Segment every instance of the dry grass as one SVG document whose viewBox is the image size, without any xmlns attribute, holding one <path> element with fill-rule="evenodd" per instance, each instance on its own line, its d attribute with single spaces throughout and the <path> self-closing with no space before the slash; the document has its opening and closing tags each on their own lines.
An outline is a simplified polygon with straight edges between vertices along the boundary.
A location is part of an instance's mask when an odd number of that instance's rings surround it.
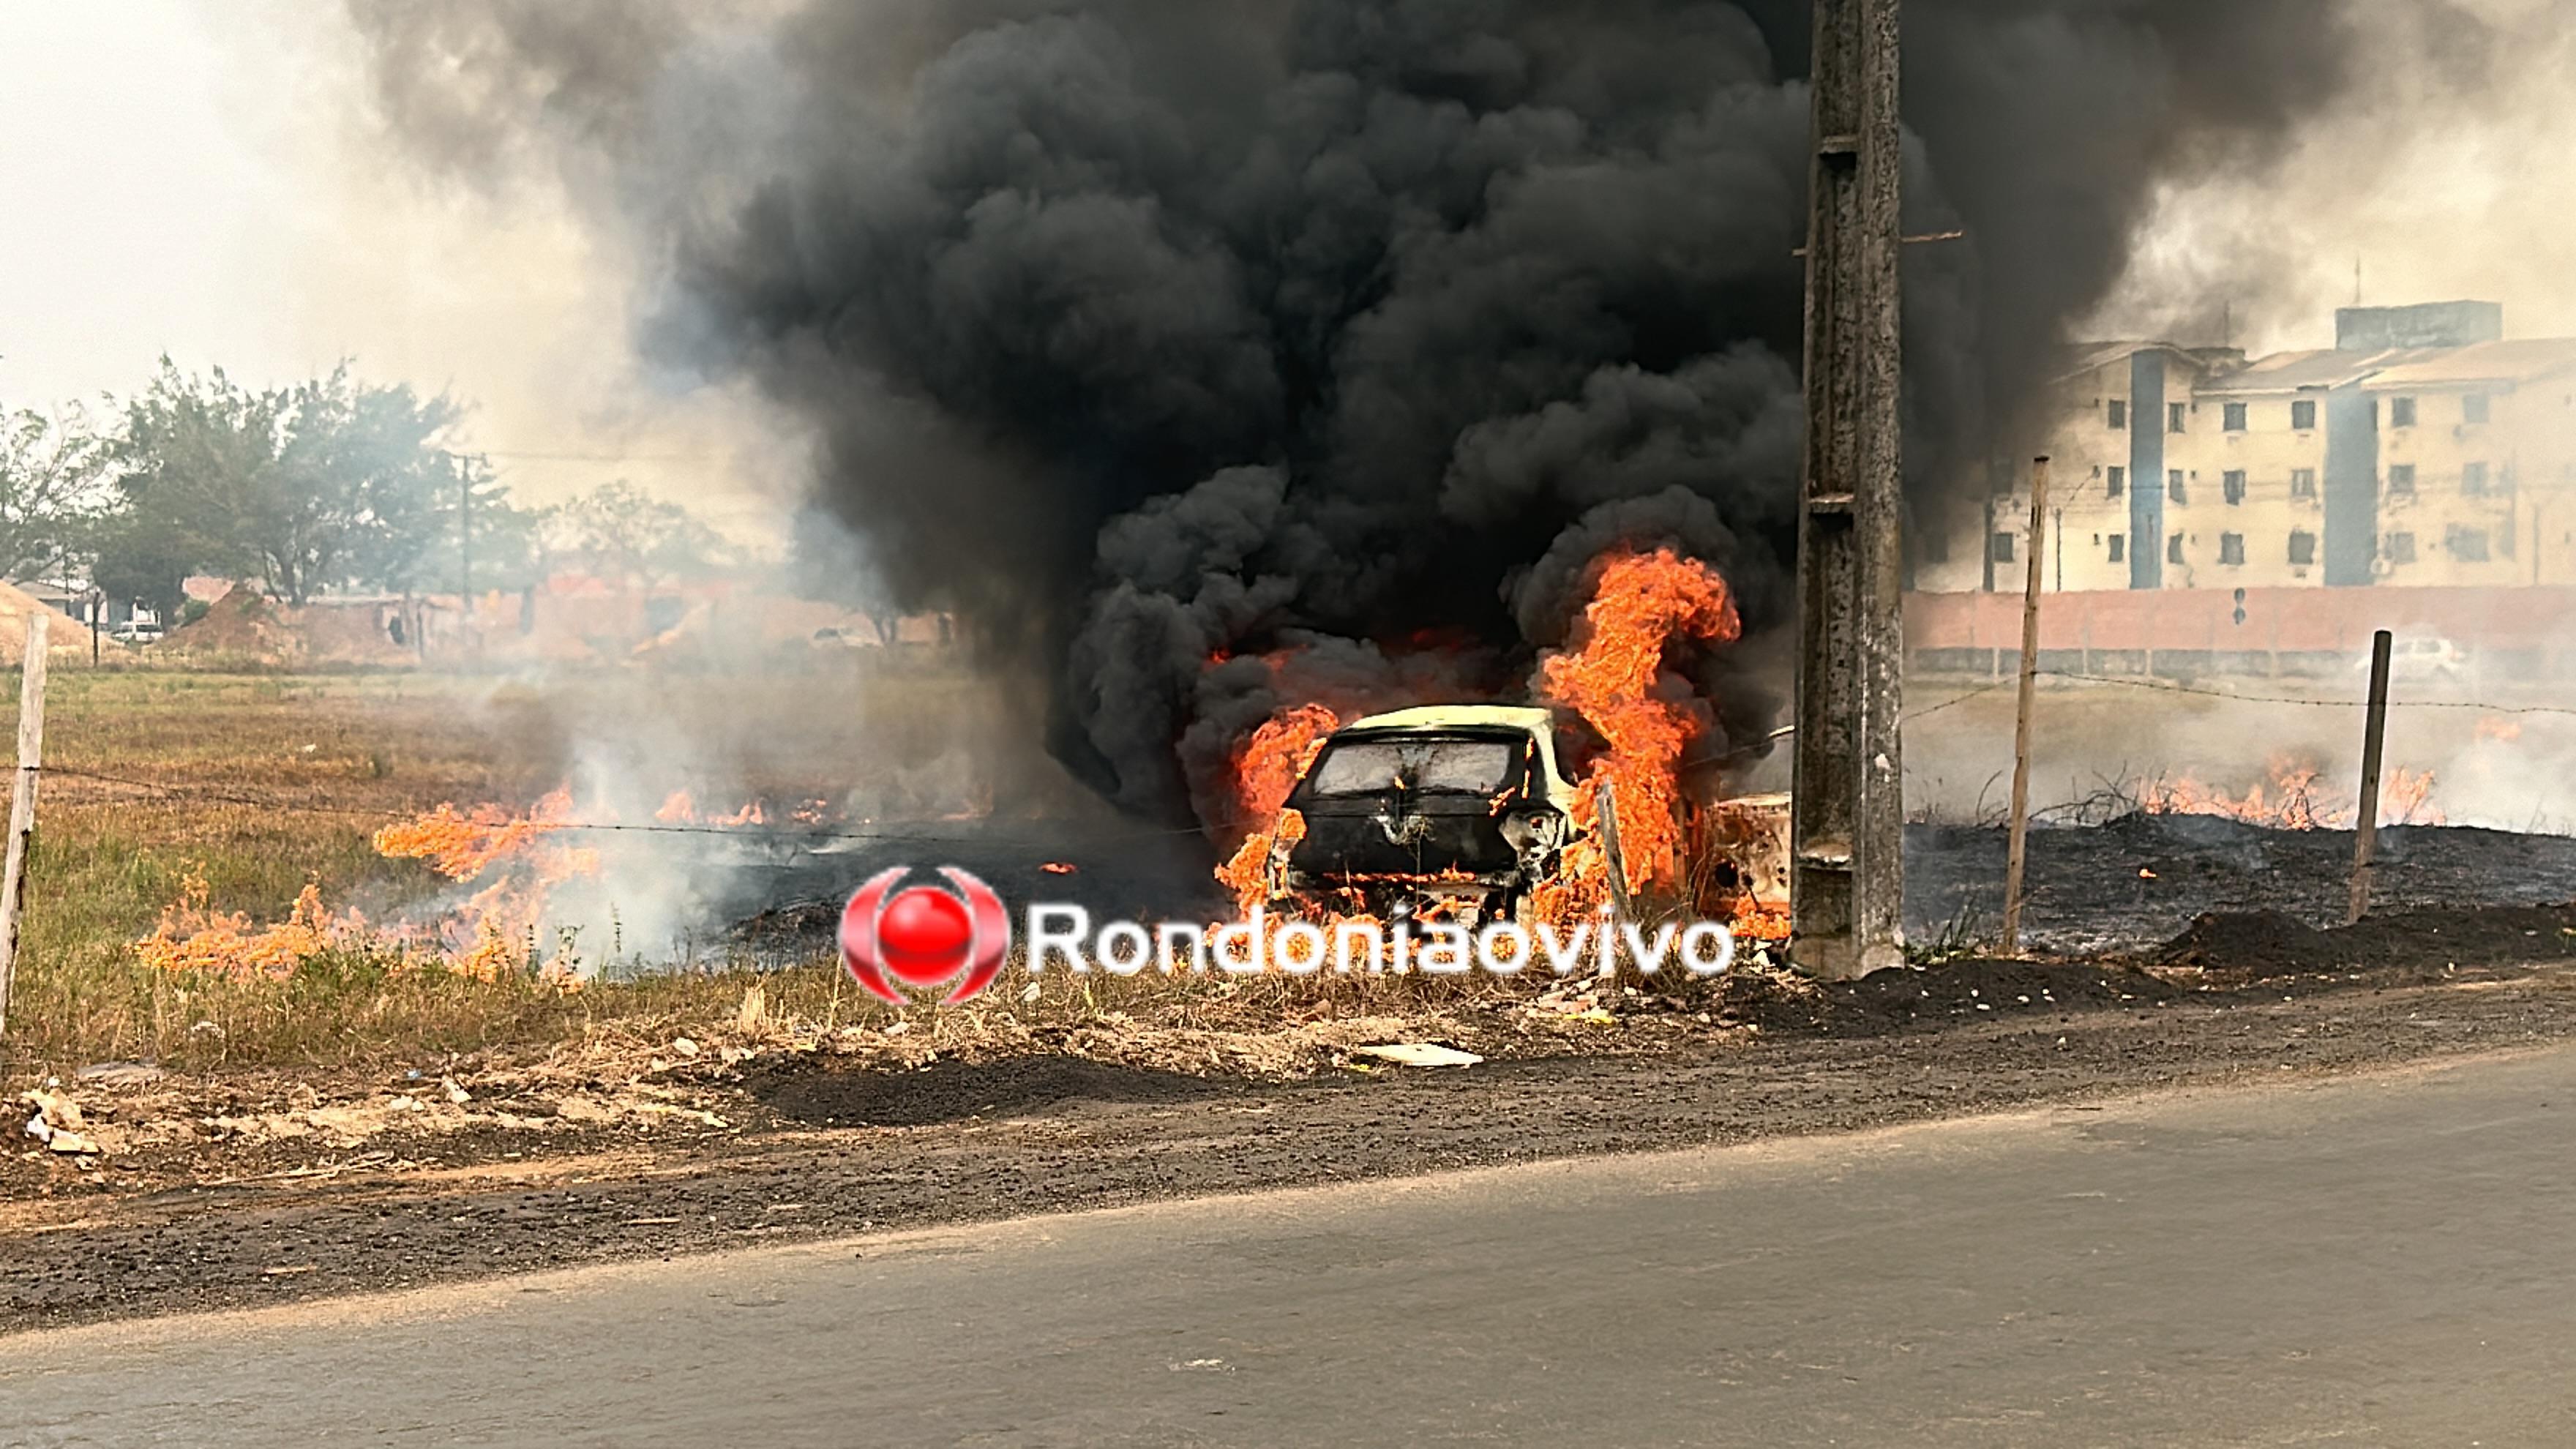
<svg viewBox="0 0 2576 1449">
<path fill-rule="evenodd" d="M 572 676 L 542 688 L 478 678 L 350 674 L 294 676 L 57 667 L 48 694 L 48 768 L 28 886 L 26 934 L 4 1058 L 11 1079 L 107 1060 L 146 1059 L 190 1069 L 220 1065 L 369 1066 L 440 1053 L 560 1041 L 629 1018 L 649 1026 L 734 1007 L 743 982 L 698 974 L 602 985 L 567 994 L 528 980 L 478 981 L 435 969 L 411 969 L 363 947 L 318 956 L 283 982 L 147 970 L 131 951 L 194 876 L 207 882 L 211 907 L 267 922 L 282 918 L 309 882 L 333 904 L 358 903 L 380 920 L 445 888 L 417 862 L 384 860 L 370 844 L 379 825 L 448 801 L 525 804 L 567 779 L 580 721 L 649 718 L 722 752 L 727 776 L 788 792 L 809 784 L 795 775 L 843 760 L 853 728 L 925 750 L 947 738 L 940 719 L 968 707 L 972 683 L 952 674 L 855 666 L 832 675 L 771 678 Z M 772 979 L 780 1009 L 828 1014 L 835 977 L 819 968 Z M 0 719 L 16 710 L 13 674 L 0 701 Z"/>
<path fill-rule="evenodd" d="M 418 862 L 383 859 L 370 844 L 379 825 L 447 802 L 525 805 L 568 778 L 578 738 L 601 720 L 641 721 L 722 756 L 726 777 L 781 797 L 841 791 L 865 768 L 895 771 L 946 752 L 1008 712 L 962 674 L 914 667 L 860 667 L 829 676 L 720 678 L 624 673 L 562 678 L 543 688 L 471 678 L 349 674 L 294 676 L 62 669 L 49 693 L 48 773 L 30 885 L 26 948 L 0 1073 L 16 1081 L 109 1060 L 145 1059 L 176 1068 L 380 1069 L 422 1066 L 452 1055 L 652 1046 L 678 1035 L 722 1037 L 755 982 L 765 1003 L 754 1035 L 818 1037 L 904 1025 L 914 1042 L 1007 1044 L 1051 1031 L 1126 1030 L 1217 1056 L 1236 1048 L 1197 1041 L 1230 1032 L 1250 1043 L 1279 1033 L 1398 1017 L 1421 1022 L 1529 1002 L 1563 986 L 1541 972 L 1516 981 L 1424 976 L 1291 978 L 1046 976 L 1032 998 L 1027 973 L 1014 969 L 990 998 L 958 1010 L 893 1009 L 866 997 L 826 960 L 755 974 L 747 962 L 599 982 L 566 992 L 520 975 L 490 982 L 412 963 L 363 941 L 314 955 L 283 981 L 152 970 L 132 950 L 193 877 L 206 881 L 211 909 L 274 923 L 311 882 L 334 909 L 355 904 L 380 921 L 447 889 Z M 1005 792 L 1041 793 L 1061 782 L 1004 778 Z"/>
</svg>

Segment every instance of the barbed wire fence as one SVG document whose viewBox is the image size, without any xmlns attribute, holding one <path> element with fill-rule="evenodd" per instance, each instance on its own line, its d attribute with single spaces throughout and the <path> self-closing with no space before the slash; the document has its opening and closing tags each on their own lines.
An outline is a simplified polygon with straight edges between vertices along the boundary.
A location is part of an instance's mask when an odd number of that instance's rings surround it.
<svg viewBox="0 0 2576 1449">
<path fill-rule="evenodd" d="M 1141 825 L 1104 830 L 1062 824 L 1046 839 L 1016 840 L 991 830 L 939 831 L 929 826 L 780 821 L 721 823 L 566 819 L 539 821 L 552 833 L 740 838 L 764 831 L 813 843 L 1021 846 L 1037 851 L 1071 845 L 1106 845 L 1224 833 L 1250 828 L 1261 822 L 1235 819 L 1176 826 Z M 50 763 L 46 775 L 148 792 L 159 798 L 393 823 L 420 817 L 422 808 L 340 805 L 328 801 L 148 778 Z M 2184 683 L 2043 669 L 2040 676 L 2074 684 L 2209 698 L 2230 702 L 2345 710 L 2365 708 L 2364 700 L 2275 694 L 2251 694 Z M 2400 699 L 2389 701 L 2392 710 L 2469 711 L 2492 716 L 2576 716 L 2576 707 L 2467 700 Z M 1732 765 L 1758 758 L 1794 735 L 1794 726 L 1782 726 L 1748 743 L 1683 758 L 1679 769 Z M 2015 687 L 2009 677 L 1964 690 L 1906 712 L 1909 725 Z"/>
</svg>

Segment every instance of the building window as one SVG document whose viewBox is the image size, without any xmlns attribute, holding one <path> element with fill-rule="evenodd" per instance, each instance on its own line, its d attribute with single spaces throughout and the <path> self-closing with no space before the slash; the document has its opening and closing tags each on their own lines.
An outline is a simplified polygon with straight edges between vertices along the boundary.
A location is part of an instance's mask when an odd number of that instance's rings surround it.
<svg viewBox="0 0 2576 1449">
<path fill-rule="evenodd" d="M 2228 470 L 2223 475 L 2223 500 L 2229 505 L 2241 505 L 2244 501 L 2247 489 L 2247 473 L 2243 470 Z"/>
<path fill-rule="evenodd" d="M 2115 564 L 2125 562 L 2125 536 L 2121 534 L 2112 534 L 2107 537 L 2108 561 Z"/>
<path fill-rule="evenodd" d="M 2288 547 L 2288 561 L 2293 567 L 2311 567 L 2315 561 L 2318 539 L 2315 533 L 2303 530 L 2291 532 Z"/>
<path fill-rule="evenodd" d="M 2248 405 L 2241 402 L 2230 402 L 2223 405 L 2223 428 L 2227 431 L 2246 431 L 2248 426 Z"/>
<path fill-rule="evenodd" d="M 2489 478 L 2488 464 L 2481 462 L 2473 462 L 2464 465 L 2462 488 L 2463 493 L 2470 496 L 2483 496 L 2488 492 Z"/>
<path fill-rule="evenodd" d="M 2388 471 L 2387 492 L 2391 498 L 2412 498 L 2416 493 L 2416 466 L 2411 464 L 2391 465 Z"/>
<path fill-rule="evenodd" d="M 2176 504 L 2184 504 L 2188 502 L 2184 471 L 2178 470 L 2169 470 L 2168 481 L 2168 496 L 2170 501 Z"/>
<path fill-rule="evenodd" d="M 2489 536 L 2485 530 L 2453 525 L 2446 530 L 2446 548 L 2454 559 L 2466 562 L 2482 562 L 2490 559 Z"/>
<path fill-rule="evenodd" d="M 2111 399 L 2107 405 L 2107 417 L 2109 429 L 2117 430 L 2126 430 L 2128 405 L 2124 399 Z"/>
<path fill-rule="evenodd" d="M 2184 534 L 2176 533 L 2169 537 L 2167 552 L 2168 562 L 2178 565 L 2184 563 Z"/>
<path fill-rule="evenodd" d="M 2406 428 L 2415 426 L 2417 421 L 2416 399 L 2412 397 L 2397 397 L 2390 400 L 2390 421 L 2392 428 Z"/>
<path fill-rule="evenodd" d="M 2486 393 L 2470 393 L 2463 398 L 2463 421 L 2468 424 L 2485 424 L 2491 420 L 2491 397 Z"/>
<path fill-rule="evenodd" d="M 2244 538 L 2242 534 L 2229 532 L 2221 535 L 2220 555 L 2219 562 L 2223 565 L 2242 565 L 2245 561 Z"/>
<path fill-rule="evenodd" d="M 2302 400 L 2291 403 L 2292 427 L 2296 430 L 2306 431 L 2315 429 L 2317 422 L 2317 404 L 2312 400 Z"/>
<path fill-rule="evenodd" d="M 2118 498 L 2123 495 L 2125 483 L 2125 468 L 2117 466 L 2107 468 L 2107 497 Z"/>
<path fill-rule="evenodd" d="M 1993 563 L 2008 564 L 2015 561 L 2015 536 L 2005 532 L 1995 532 L 1990 537 L 1990 557 Z"/>
<path fill-rule="evenodd" d="M 2391 564 L 2412 564 L 2416 559 L 2415 536 L 2410 532 L 2389 533 L 2384 542 L 2383 555 Z"/>
<path fill-rule="evenodd" d="M 2169 433 L 2180 434 L 2186 432 L 2187 405 L 2183 403 L 2173 403 L 2168 405 L 2169 417 Z"/>
<path fill-rule="evenodd" d="M 2293 469 L 2291 476 L 2291 496 L 2295 499 L 2314 499 L 2317 495 L 2317 474 L 2315 469 Z"/>
</svg>

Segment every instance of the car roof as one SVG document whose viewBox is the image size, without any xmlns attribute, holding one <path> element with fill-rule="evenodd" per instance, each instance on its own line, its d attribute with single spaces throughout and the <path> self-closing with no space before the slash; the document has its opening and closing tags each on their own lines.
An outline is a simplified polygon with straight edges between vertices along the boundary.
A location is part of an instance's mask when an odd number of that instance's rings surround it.
<svg viewBox="0 0 2576 1449">
<path fill-rule="evenodd" d="M 1345 727 L 1349 730 L 1432 730 L 1448 728 L 1505 728 L 1542 735 L 1553 729 L 1553 715 L 1544 708 L 1479 705 L 1446 705 L 1421 707 L 1367 717 Z"/>
</svg>

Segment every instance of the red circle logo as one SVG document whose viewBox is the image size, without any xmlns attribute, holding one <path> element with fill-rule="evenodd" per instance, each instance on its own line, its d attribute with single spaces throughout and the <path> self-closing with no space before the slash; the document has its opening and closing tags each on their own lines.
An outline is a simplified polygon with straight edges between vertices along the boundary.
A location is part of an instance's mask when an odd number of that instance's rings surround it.
<svg viewBox="0 0 2576 1449">
<path fill-rule="evenodd" d="M 924 991 L 954 983 L 943 1004 L 959 1004 L 983 993 L 1000 974 L 1010 945 L 1010 924 L 998 895 L 980 878 L 953 867 L 940 870 L 956 892 L 922 884 L 888 896 L 911 868 L 897 867 L 878 875 L 854 893 L 843 913 L 839 938 L 848 971 L 863 988 L 894 1005 L 908 1004 L 893 982 Z"/>
</svg>

